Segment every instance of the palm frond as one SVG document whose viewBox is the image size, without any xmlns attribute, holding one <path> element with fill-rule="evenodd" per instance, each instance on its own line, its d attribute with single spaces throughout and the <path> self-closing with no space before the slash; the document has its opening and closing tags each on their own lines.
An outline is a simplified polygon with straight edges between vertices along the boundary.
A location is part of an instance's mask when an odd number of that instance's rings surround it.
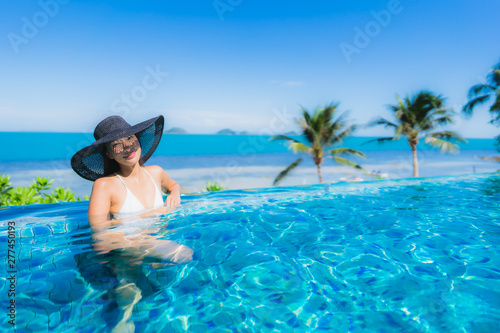
<svg viewBox="0 0 500 333">
<path fill-rule="evenodd" d="M 405 102 L 403 101 L 399 95 L 396 95 L 398 103 L 399 108 L 401 109 L 405 108 L 405 105 L 407 105 L 411 104 L 411 102 L 409 98 L 409 96 L 408 95 L 405 99 Z"/>
<path fill-rule="evenodd" d="M 496 99 L 493 104 L 490 108 L 490 112 L 500 111 L 500 63 L 498 63 L 489 73 L 486 78 L 487 85 L 483 83 L 472 86 L 469 90 L 468 95 L 469 100 L 463 107 L 462 111 L 465 115 L 470 116 L 472 112 L 475 107 L 488 101 L 492 97 L 496 95 Z M 498 121 L 494 119 L 490 122 L 495 123 Z"/>
<path fill-rule="evenodd" d="M 325 127 L 323 135 L 323 140 L 324 146 L 328 147 L 332 145 L 342 143 L 343 139 L 351 135 L 357 129 L 358 125 L 352 125 L 348 126 L 346 120 L 342 118 L 345 118 L 346 112 L 339 117 L 332 123 Z"/>
<path fill-rule="evenodd" d="M 500 89 L 498 89 L 496 94 L 496 98 L 493 104 L 490 108 L 490 112 L 499 112 L 500 110 Z"/>
<path fill-rule="evenodd" d="M 399 139 L 400 138 L 402 134 L 407 134 L 409 130 L 408 128 L 407 130 L 407 124 L 402 122 L 399 126 L 397 126 L 394 137 L 395 139 Z"/>
<path fill-rule="evenodd" d="M 429 133 L 428 136 L 436 138 L 445 139 L 449 140 L 450 139 L 454 139 L 461 142 L 466 143 L 467 143 L 467 140 L 463 138 L 463 137 L 456 133 L 451 131 L 443 131 L 439 132 Z"/>
<path fill-rule="evenodd" d="M 446 99 L 442 96 L 427 90 L 422 90 L 411 96 L 401 97 L 396 94 L 397 104 L 387 106 L 394 114 L 397 122 L 390 122 L 383 118 L 378 118 L 370 122 L 369 125 L 381 125 L 395 129 L 393 138 L 382 138 L 365 142 L 364 144 L 376 141 L 380 143 L 400 139 L 402 135 L 407 137 L 411 146 L 417 144 L 420 138 L 429 137 L 432 144 L 438 145 L 444 149 L 453 149 L 452 143 L 444 143 L 440 141 L 439 133 L 445 137 L 453 138 L 458 140 L 463 139 L 456 134 L 451 132 L 437 132 L 433 135 L 427 134 L 439 126 L 454 123 L 453 117 L 455 114 L 454 109 L 445 107 L 445 103 Z"/>
<path fill-rule="evenodd" d="M 288 136 L 280 135 L 272 137 L 272 140 L 286 140 L 290 143 L 289 147 L 293 149 L 295 153 L 299 152 L 303 153 L 307 153 L 312 156 L 315 162 L 321 161 L 325 153 L 325 149 L 337 143 L 342 142 L 343 138 L 348 137 L 356 129 L 356 125 L 349 126 L 347 120 L 347 112 L 339 114 L 337 111 L 338 103 L 331 103 L 330 105 L 317 107 L 314 112 L 310 112 L 301 106 L 302 117 L 296 121 L 301 127 L 305 139 L 303 143 Z M 362 153 L 352 150 L 344 150 L 344 153 L 363 155 Z M 277 179 L 278 182 L 283 176 L 279 176 Z M 284 175 L 286 175 L 287 170 L 285 170 Z"/>
<path fill-rule="evenodd" d="M 328 153 L 335 156 L 338 155 L 354 155 L 366 158 L 366 155 L 360 151 L 348 148 L 337 148 L 327 151 L 327 153 Z"/>
<path fill-rule="evenodd" d="M 284 140 L 288 141 L 289 143 L 289 148 L 292 148 L 294 153 L 301 152 L 309 153 L 311 149 L 310 147 L 299 141 L 288 136 L 284 135 L 275 135 L 269 139 L 269 141 Z"/>
<path fill-rule="evenodd" d="M 499 135 L 495 137 L 495 146 L 496 146 L 498 151 L 500 151 L 500 135 Z"/>
<path fill-rule="evenodd" d="M 301 162 L 303 159 L 302 157 L 298 159 L 290 165 L 278 175 L 275 179 L 273 183 L 273 186 L 277 185 L 283 178 L 287 176 L 289 172 L 296 168 Z"/>
<path fill-rule="evenodd" d="M 490 72 L 487 76 L 487 79 L 490 84 L 491 85 L 497 87 L 497 90 L 500 86 L 500 63 L 498 63 Z"/>
<path fill-rule="evenodd" d="M 468 96 L 469 99 L 472 99 L 476 97 L 481 94 L 481 95 L 486 94 L 490 94 L 490 93 L 495 91 L 496 90 L 494 86 L 486 84 L 478 84 L 473 86 L 469 89 Z"/>
<path fill-rule="evenodd" d="M 304 116 L 296 121 L 302 129 L 302 133 L 306 138 L 308 142 L 313 143 L 318 140 L 316 138 L 317 136 L 312 129 L 311 125 L 311 121 L 308 113 L 304 110 L 308 117 Z"/>
<path fill-rule="evenodd" d="M 440 109 L 433 110 L 433 111 L 429 113 L 432 117 L 442 115 L 451 114 L 455 114 L 455 112 L 451 109 L 444 108 L 440 108 Z"/>
<path fill-rule="evenodd" d="M 338 103 L 331 103 L 331 104 L 323 108 L 323 123 L 327 124 L 331 122 L 334 115 L 338 106 Z"/>
<path fill-rule="evenodd" d="M 309 113 L 306 109 L 301 106 L 301 108 L 302 114 L 306 124 L 308 125 L 306 126 L 310 126 L 311 124 L 311 117 Z"/>
<path fill-rule="evenodd" d="M 436 118 L 434 117 L 448 116 L 452 116 L 456 115 L 456 113 L 453 108 L 451 108 L 439 107 L 441 108 L 437 108 L 429 110 L 427 114 L 427 118 L 430 120 Z"/>
<path fill-rule="evenodd" d="M 356 127 L 355 125 L 351 125 L 342 132 L 336 135 L 335 136 L 335 132 L 332 131 L 332 135 L 327 142 L 326 140 L 325 142 L 325 146 L 330 146 L 333 144 L 338 144 L 342 143 L 343 139 L 350 136 Z"/>
<path fill-rule="evenodd" d="M 432 130 L 434 127 L 439 126 L 445 125 L 449 123 L 455 123 L 454 119 L 449 115 L 445 115 L 445 116 L 435 119 L 433 119 L 426 123 L 422 126 L 422 130 L 426 131 L 428 130 Z"/>
<path fill-rule="evenodd" d="M 500 126 L 500 115 L 498 115 L 498 116 L 490 120 L 489 123 L 496 126 Z"/>
<path fill-rule="evenodd" d="M 294 153 L 312 153 L 312 148 L 300 142 L 294 142 L 289 145 L 289 148 L 292 148 Z"/>
<path fill-rule="evenodd" d="M 380 117 L 377 118 L 369 122 L 369 123 L 365 126 L 370 127 L 378 125 L 384 125 L 385 128 L 389 127 L 396 128 L 397 126 L 397 125 L 389 121 L 384 118 Z"/>
<path fill-rule="evenodd" d="M 488 101 L 491 97 L 491 95 L 482 95 L 484 96 L 480 96 L 471 100 L 463 107 L 462 111 L 465 115 L 469 116 L 471 115 L 473 110 L 476 106 L 484 103 Z"/>
<path fill-rule="evenodd" d="M 453 152 L 453 153 L 458 151 L 458 145 L 452 143 L 438 138 L 437 137 L 427 136 L 425 139 L 425 143 L 438 148 L 443 152 Z"/>
<path fill-rule="evenodd" d="M 299 141 L 295 139 L 285 135 L 276 135 L 272 137 L 268 140 L 270 141 L 285 140 L 297 143 L 301 143 Z"/>
<path fill-rule="evenodd" d="M 347 122 L 347 119 L 349 115 L 349 112 L 347 111 L 344 112 L 338 115 L 334 122 L 331 122 L 331 127 L 336 130 L 338 130 L 345 126 Z"/>
<path fill-rule="evenodd" d="M 361 144 L 362 145 L 368 144 L 369 143 L 376 142 L 380 144 L 384 143 L 388 141 L 394 141 L 394 138 L 392 137 L 387 137 L 383 138 L 380 138 L 369 140 Z"/>
<path fill-rule="evenodd" d="M 350 166 L 363 171 L 366 172 L 361 166 L 356 163 L 345 158 L 336 156 L 332 156 L 333 159 L 338 163 L 342 165 Z"/>
</svg>

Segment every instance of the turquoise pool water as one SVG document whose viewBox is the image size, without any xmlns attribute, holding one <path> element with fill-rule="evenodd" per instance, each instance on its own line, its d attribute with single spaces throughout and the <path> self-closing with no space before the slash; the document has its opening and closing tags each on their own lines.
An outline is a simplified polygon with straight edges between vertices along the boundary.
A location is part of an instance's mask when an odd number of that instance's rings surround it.
<svg viewBox="0 0 500 333">
<path fill-rule="evenodd" d="M 495 174 L 472 175 L 264 189 L 232 191 L 184 196 L 182 208 L 171 214 L 151 222 L 156 234 L 193 248 L 196 257 L 189 263 L 175 266 L 159 266 L 149 261 L 133 266 L 134 273 L 128 280 L 141 290 L 141 298 L 133 307 L 129 321 L 134 323 L 136 332 L 308 332 L 312 330 L 330 332 L 499 332 L 500 325 L 500 174 Z M 120 282 L 109 263 L 115 260 L 108 255 L 98 255 L 92 250 L 90 233 L 86 218 L 87 202 L 6 208 L 0 211 L 2 229 L 1 248 L 7 249 L 6 225 L 10 220 L 16 224 L 17 248 L 16 332 L 105 332 L 115 325 L 123 298 L 117 300 L 115 291 Z M 2 309 L 6 303 L 8 284 L 3 277 Z M 4 314 L 1 328 L 10 328 Z M 135 263 L 121 257 L 122 263 Z"/>
</svg>

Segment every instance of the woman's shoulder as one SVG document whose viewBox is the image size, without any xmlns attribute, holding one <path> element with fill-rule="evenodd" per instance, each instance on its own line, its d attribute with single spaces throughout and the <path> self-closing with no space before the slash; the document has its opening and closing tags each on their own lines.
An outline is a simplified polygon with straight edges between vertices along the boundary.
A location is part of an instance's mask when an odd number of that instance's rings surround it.
<svg viewBox="0 0 500 333">
<path fill-rule="evenodd" d="M 116 184 L 117 184 L 118 177 L 116 175 L 112 174 L 112 175 L 105 176 L 97 179 L 97 180 L 94 181 L 93 188 L 108 188 L 109 186 L 113 186 Z"/>
<path fill-rule="evenodd" d="M 95 202 L 96 200 L 102 202 L 106 202 L 118 193 L 121 192 L 117 190 L 119 185 L 119 179 L 114 175 L 112 176 L 107 176 L 99 178 L 95 180 L 92 188 L 91 198 L 91 202 Z"/>
<path fill-rule="evenodd" d="M 163 168 L 157 165 L 153 165 L 149 166 L 145 166 L 144 168 L 149 172 L 152 174 L 159 175 L 163 172 L 164 172 Z"/>
</svg>

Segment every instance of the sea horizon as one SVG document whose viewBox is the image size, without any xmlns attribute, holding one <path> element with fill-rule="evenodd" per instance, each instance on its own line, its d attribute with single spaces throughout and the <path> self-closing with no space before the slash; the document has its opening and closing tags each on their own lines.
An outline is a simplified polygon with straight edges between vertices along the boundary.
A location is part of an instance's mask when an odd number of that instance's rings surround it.
<svg viewBox="0 0 500 333">
<path fill-rule="evenodd" d="M 208 181 L 216 182 L 228 189 L 259 188 L 271 187 L 274 179 L 282 170 L 296 160 L 299 156 L 288 149 L 285 141 L 269 141 L 270 135 L 178 134 L 165 134 L 155 152 L 146 165 L 159 165 L 166 170 L 170 177 L 180 184 L 184 192 L 200 192 Z M 11 177 L 12 186 L 29 186 L 37 176 L 46 177 L 54 180 L 52 188 L 59 186 L 68 187 L 80 198 L 91 193 L 92 183 L 81 178 L 71 169 L 70 160 L 74 153 L 95 141 L 91 133 L 15 132 L 0 132 L 0 140 L 8 143 L 0 160 L 0 174 L 5 174 Z M 436 149 L 424 144 L 423 140 L 418 146 L 420 176 L 433 176 L 491 172 L 497 171 L 500 167 L 499 163 L 481 158 L 499 155 L 494 145 L 495 139 L 468 139 L 468 144 L 460 143 L 460 149 L 457 154 L 442 154 Z M 350 158 L 363 166 L 365 170 L 386 173 L 391 179 L 412 177 L 412 151 L 405 138 L 382 144 L 366 142 L 379 137 L 352 136 L 344 140 L 343 144 L 335 147 L 346 147 L 362 151 L 366 154 L 366 159 L 355 157 Z M 299 167 L 283 180 L 281 185 L 304 185 L 318 183 L 316 167 L 307 156 Z M 337 182 L 344 178 L 357 177 L 367 180 L 375 179 L 351 168 L 336 164 L 330 159 L 326 159 L 322 166 L 324 182 Z M 291 136 L 299 140 L 301 136 Z"/>
<path fill-rule="evenodd" d="M 164 134 L 154 156 L 212 155 L 225 155 L 232 154 L 251 155 L 263 153 L 282 153 L 290 151 L 285 141 L 268 141 L 272 136 L 280 133 L 276 133 L 271 135 L 239 134 L 232 135 L 222 134 Z M 95 141 L 92 133 L 58 132 L 0 132 L 0 141 L 9 143 L 4 149 L 0 162 L 32 161 L 69 160 L 79 150 Z M 409 150 L 410 148 L 405 138 L 380 144 L 376 142 L 368 142 L 380 138 L 375 136 L 352 136 L 345 139 L 343 143 L 334 147 L 347 147 L 365 152 L 372 151 L 400 151 Z M 494 138 L 467 138 L 467 143 L 458 142 L 459 150 L 496 150 Z M 435 149 L 421 141 L 417 148 L 422 151 Z M 300 135 L 290 137 L 300 140 Z"/>
</svg>

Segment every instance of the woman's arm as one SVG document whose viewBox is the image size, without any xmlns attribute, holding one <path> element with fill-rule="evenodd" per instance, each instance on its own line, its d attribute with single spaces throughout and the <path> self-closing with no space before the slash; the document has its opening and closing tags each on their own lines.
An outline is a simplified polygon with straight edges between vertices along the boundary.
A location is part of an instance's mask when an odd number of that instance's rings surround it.
<svg viewBox="0 0 500 333">
<path fill-rule="evenodd" d="M 106 253 L 112 250 L 127 247 L 127 242 L 122 234 L 108 230 L 114 222 L 122 222 L 118 220 L 112 222 L 110 212 L 111 203 L 110 184 L 108 179 L 100 178 L 94 182 L 89 202 L 88 215 L 89 224 L 93 232 L 92 237 L 95 241 L 92 245 L 95 251 L 102 253 Z"/>
<path fill-rule="evenodd" d="M 100 178 L 95 181 L 93 185 L 92 191 L 89 202 L 88 215 L 89 223 L 92 229 L 97 229 L 108 228 L 111 224 L 110 217 L 111 197 L 109 180 L 104 178 Z"/>
<path fill-rule="evenodd" d="M 172 207 L 179 206 L 181 202 L 180 193 L 180 185 L 169 177 L 166 172 L 162 169 L 162 187 L 165 187 L 170 194 L 168 196 L 165 203 L 167 207 Z"/>
<path fill-rule="evenodd" d="M 161 182 L 161 187 L 164 192 L 170 193 L 165 202 L 167 207 L 174 207 L 180 205 L 181 200 L 180 197 L 180 188 L 179 184 L 170 178 L 167 174 L 164 169 L 158 166 L 151 166 L 150 169 L 160 178 Z"/>
</svg>

